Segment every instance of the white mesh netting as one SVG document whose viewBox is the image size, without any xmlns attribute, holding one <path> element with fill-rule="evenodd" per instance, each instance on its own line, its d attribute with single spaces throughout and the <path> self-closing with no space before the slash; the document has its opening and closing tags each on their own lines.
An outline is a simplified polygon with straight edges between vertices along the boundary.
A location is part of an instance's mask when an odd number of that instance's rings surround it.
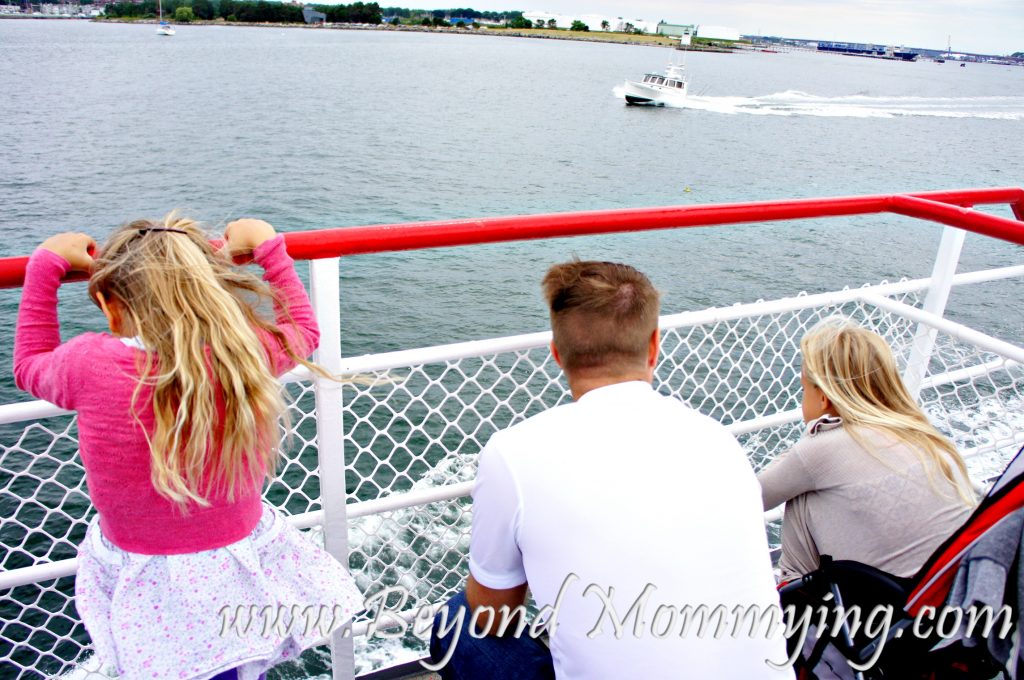
<svg viewBox="0 0 1024 680">
<path fill-rule="evenodd" d="M 569 399 L 563 379 L 546 346 L 383 370 L 363 376 L 371 380 L 344 386 L 346 482 L 349 504 L 406 492 L 473 479 L 476 455 L 494 431 Z M 840 312 L 880 332 L 904 361 L 910 351 L 917 324 L 859 302 L 846 303 L 665 328 L 655 387 L 734 428 L 757 470 L 795 442 L 800 434 L 799 413 L 762 427 L 755 419 L 799 409 L 799 345 L 801 336 L 821 318 Z M 0 427 L 0 568 L 4 571 L 71 558 L 93 512 L 85 491 L 73 416 L 60 416 Z M 920 399 L 931 418 L 969 457 L 969 466 L 976 481 L 988 480 L 1020 446 L 1024 429 L 1024 368 L 940 333 Z M 460 587 L 465 576 L 471 509 L 468 497 L 395 510 L 352 520 L 349 525 L 350 567 L 364 593 L 399 584 L 411 594 L 406 609 L 444 600 Z M 73 604 L 73 575 L 0 591 L 0 676 L 15 679 L 63 675 L 105 677 L 89 672 L 90 643 Z M 288 384 L 291 420 L 285 465 L 266 491 L 267 499 L 290 515 L 320 509 L 314 394 L 309 383 Z M 357 640 L 357 667 L 363 671 L 396 657 L 396 649 L 414 653 L 424 647 L 411 635 L 401 640 Z M 323 652 L 281 673 L 285 678 L 328 672 Z M 917 307 L 919 300 L 913 292 L 895 298 Z M 777 548 L 778 526 L 768 524 L 772 545 Z"/>
</svg>

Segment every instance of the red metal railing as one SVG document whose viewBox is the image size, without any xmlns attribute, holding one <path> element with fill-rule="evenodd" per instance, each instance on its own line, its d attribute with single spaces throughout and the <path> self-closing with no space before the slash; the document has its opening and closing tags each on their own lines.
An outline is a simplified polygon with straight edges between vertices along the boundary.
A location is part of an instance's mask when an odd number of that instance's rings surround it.
<svg viewBox="0 0 1024 680">
<path fill-rule="evenodd" d="M 717 225 L 867 214 L 892 213 L 930 220 L 1024 246 L 1024 189 L 1015 187 L 924 192 L 911 194 L 879 195 L 593 211 L 346 227 L 285 234 L 288 251 L 294 259 L 316 259 L 362 254 L 512 241 Z M 27 257 L 0 258 L 0 288 L 18 287 L 22 284 Z M 972 210 L 974 205 L 1005 204 L 1010 206 L 1017 220 L 1009 219 Z M 72 280 L 83 280 L 85 275 L 68 277 Z"/>
</svg>

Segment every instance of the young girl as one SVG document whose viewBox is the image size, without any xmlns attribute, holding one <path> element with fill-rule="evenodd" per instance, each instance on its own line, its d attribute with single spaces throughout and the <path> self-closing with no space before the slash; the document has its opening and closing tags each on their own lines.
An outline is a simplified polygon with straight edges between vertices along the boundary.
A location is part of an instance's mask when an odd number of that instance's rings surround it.
<svg viewBox="0 0 1024 680">
<path fill-rule="evenodd" d="M 904 387 L 891 350 L 881 337 L 846 320 L 827 319 L 805 335 L 801 343 L 802 360 L 803 416 L 808 428 L 804 438 L 759 474 L 765 510 L 786 502 L 782 533 L 781 580 L 786 581 L 815 570 L 823 553 L 839 559 L 853 559 L 902 577 L 913 575 L 937 546 L 967 519 L 975 502 L 964 463 L 952 443 L 935 429 Z"/>
<path fill-rule="evenodd" d="M 83 234 L 61 234 L 45 241 L 28 262 L 16 332 L 14 370 L 18 386 L 78 415 L 79 445 L 91 498 L 98 511 L 80 548 L 75 602 L 100 657 L 127 678 L 255 678 L 281 660 L 292 658 L 324 635 L 324 619 L 340 627 L 360 608 L 361 598 L 345 568 L 307 540 L 261 499 L 262 480 L 274 474 L 278 455 L 278 418 L 285 408 L 276 377 L 304 360 L 319 342 L 315 316 L 281 238 L 267 222 L 245 218 L 227 225 L 225 252 L 216 252 L 195 222 L 170 215 L 162 222 L 136 221 L 116 231 L 93 261 L 94 240 Z M 88 292 L 107 317 L 111 333 L 87 333 L 61 344 L 57 313 L 57 290 L 62 276 L 71 269 L 92 272 Z M 265 283 L 232 265 L 228 256 L 249 253 L 264 270 Z M 276 322 L 264 320 L 253 305 L 260 296 L 274 301 Z M 325 609 L 319 626 L 311 625 L 291 607 Z"/>
</svg>

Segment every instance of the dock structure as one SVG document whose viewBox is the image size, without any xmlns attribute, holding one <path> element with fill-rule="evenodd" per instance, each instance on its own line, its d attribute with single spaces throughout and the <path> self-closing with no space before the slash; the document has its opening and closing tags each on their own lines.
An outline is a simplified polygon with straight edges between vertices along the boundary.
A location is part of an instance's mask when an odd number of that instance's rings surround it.
<svg viewBox="0 0 1024 680">
<path fill-rule="evenodd" d="M 851 43 L 819 41 L 817 45 L 817 51 L 835 53 L 850 56 L 855 56 L 904 61 L 916 61 L 920 53 L 910 51 L 903 48 L 895 48 L 891 46 Z"/>
</svg>

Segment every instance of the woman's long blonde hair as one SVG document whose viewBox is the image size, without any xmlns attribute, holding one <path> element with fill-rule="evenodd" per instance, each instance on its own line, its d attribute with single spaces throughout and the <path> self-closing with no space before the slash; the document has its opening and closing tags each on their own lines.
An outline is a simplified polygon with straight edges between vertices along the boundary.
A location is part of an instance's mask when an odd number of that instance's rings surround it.
<svg viewBox="0 0 1024 680">
<path fill-rule="evenodd" d="M 95 302 L 97 292 L 120 306 L 126 333 L 137 335 L 145 351 L 139 367 L 139 382 L 132 399 L 133 415 L 139 423 L 136 407 L 142 387 L 151 385 L 155 427 L 147 436 L 150 446 L 152 483 L 159 493 L 185 510 L 190 502 L 208 507 L 207 495 L 218 489 L 232 499 L 240 482 L 246 486 L 274 473 L 279 453 L 278 419 L 286 412 L 280 386 L 272 373 L 257 329 L 273 335 L 295 361 L 309 365 L 295 354 L 281 330 L 257 314 L 256 302 L 274 297 L 268 286 L 255 276 L 233 265 L 227 257 L 216 252 L 196 222 L 170 214 L 161 222 L 141 220 L 127 224 L 112 234 L 96 259 L 88 291 Z"/>
<path fill-rule="evenodd" d="M 801 340 L 801 349 L 804 375 L 809 382 L 821 389 L 843 421 L 844 428 L 869 452 L 875 453 L 860 433 L 861 429 L 881 431 L 891 439 L 905 443 L 920 456 L 928 472 L 930 482 L 934 482 L 932 470 L 936 469 L 966 504 L 973 505 L 976 501 L 963 460 L 951 441 L 933 426 L 905 387 L 891 349 L 882 337 L 844 318 L 828 318 L 816 325 Z"/>
</svg>

